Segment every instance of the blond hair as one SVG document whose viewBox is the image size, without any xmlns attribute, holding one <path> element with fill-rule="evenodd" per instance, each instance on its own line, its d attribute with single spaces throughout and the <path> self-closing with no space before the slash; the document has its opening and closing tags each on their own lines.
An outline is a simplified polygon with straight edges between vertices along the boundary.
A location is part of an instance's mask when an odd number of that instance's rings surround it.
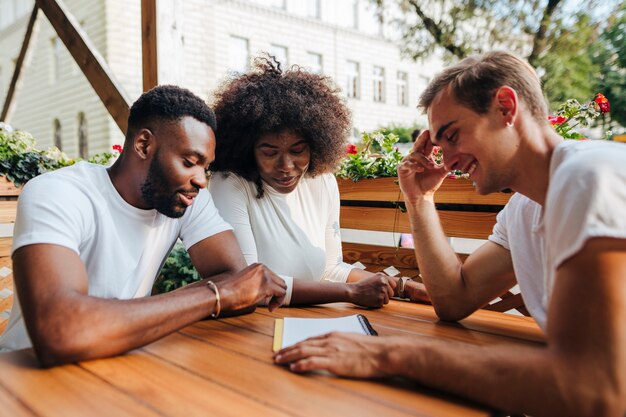
<svg viewBox="0 0 626 417">
<path fill-rule="evenodd" d="M 466 58 L 457 64 L 444 70 L 433 79 L 421 96 L 418 107 L 427 111 L 438 94 L 449 87 L 458 102 L 480 114 L 487 113 L 494 94 L 499 87 L 506 86 L 513 88 L 521 99 L 526 105 L 535 119 L 545 121 L 548 113 L 548 108 L 541 89 L 541 83 L 534 69 L 524 60 L 511 53 L 497 51 Z"/>
</svg>

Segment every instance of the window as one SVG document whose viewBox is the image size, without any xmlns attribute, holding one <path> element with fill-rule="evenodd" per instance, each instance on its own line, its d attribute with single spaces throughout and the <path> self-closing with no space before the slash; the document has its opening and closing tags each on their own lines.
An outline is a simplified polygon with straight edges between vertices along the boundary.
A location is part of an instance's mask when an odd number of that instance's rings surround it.
<svg viewBox="0 0 626 417">
<path fill-rule="evenodd" d="M 321 0 L 307 0 L 307 16 L 312 18 L 321 19 Z"/>
<path fill-rule="evenodd" d="M 78 115 L 78 140 L 79 156 L 84 159 L 88 159 L 88 136 L 87 123 L 85 115 L 82 111 Z"/>
<path fill-rule="evenodd" d="M 347 78 L 346 93 L 347 97 L 352 98 L 359 98 L 360 94 L 360 76 L 359 63 L 352 61 L 347 61 Z"/>
<path fill-rule="evenodd" d="M 247 39 L 231 35 L 229 45 L 229 71 L 232 72 L 242 73 L 247 71 L 249 67 L 249 43 Z"/>
<path fill-rule="evenodd" d="M 51 83 L 57 82 L 61 74 L 61 66 L 62 42 L 59 37 L 53 37 L 51 40 L 51 59 L 52 63 L 51 68 L 52 71 L 51 76 Z"/>
<path fill-rule="evenodd" d="M 307 52 L 307 62 L 306 67 L 308 71 L 317 74 L 322 74 L 323 71 L 322 56 L 323 55 L 311 52 Z"/>
<path fill-rule="evenodd" d="M 398 71 L 397 76 L 397 105 L 408 106 L 408 74 L 402 71 Z"/>
<path fill-rule="evenodd" d="M 58 119 L 54 119 L 53 124 L 53 130 L 54 146 L 55 146 L 60 150 L 62 150 L 62 133 L 61 124 L 59 120 Z"/>
<path fill-rule="evenodd" d="M 272 44 L 270 47 L 269 52 L 271 55 L 275 57 L 280 64 L 282 70 L 286 70 L 289 66 L 288 55 L 288 51 L 287 47 Z"/>
<path fill-rule="evenodd" d="M 385 102 L 385 75 L 384 68 L 376 66 L 374 66 L 373 73 L 373 100 L 376 102 Z"/>
</svg>

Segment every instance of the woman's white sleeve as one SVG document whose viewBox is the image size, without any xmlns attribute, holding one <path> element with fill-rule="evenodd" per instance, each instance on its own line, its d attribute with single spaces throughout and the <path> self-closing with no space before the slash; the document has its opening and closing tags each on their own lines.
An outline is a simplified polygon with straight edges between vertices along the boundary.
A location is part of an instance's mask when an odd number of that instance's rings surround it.
<svg viewBox="0 0 626 417">
<path fill-rule="evenodd" d="M 249 198 L 256 198 L 247 193 L 243 180 L 232 174 L 227 177 L 213 178 L 209 187 L 214 203 L 223 219 L 233 227 L 235 235 L 247 264 L 250 265 L 258 262 L 258 252 L 250 220 L 249 205 Z M 291 298 L 293 286 L 293 278 L 288 276 L 279 275 L 285 282 L 287 286 L 287 292 L 284 305 L 289 305 Z M 261 305 L 267 305 L 267 300 L 265 300 Z M 215 175 L 223 175 L 219 173 Z"/>
</svg>

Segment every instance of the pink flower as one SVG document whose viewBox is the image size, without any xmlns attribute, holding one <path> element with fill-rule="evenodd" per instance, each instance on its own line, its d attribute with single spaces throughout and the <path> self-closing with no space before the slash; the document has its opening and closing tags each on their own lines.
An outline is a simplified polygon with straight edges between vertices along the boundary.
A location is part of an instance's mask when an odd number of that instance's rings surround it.
<svg viewBox="0 0 626 417">
<path fill-rule="evenodd" d="M 120 144 L 116 144 L 112 146 L 112 148 L 113 150 L 119 152 L 117 153 L 121 153 L 123 149 L 121 145 Z"/>
<path fill-rule="evenodd" d="M 357 154 L 357 149 L 355 145 L 353 144 L 347 144 L 346 147 L 346 153 L 349 154 Z"/>
<path fill-rule="evenodd" d="M 559 116 L 548 116 L 548 119 L 551 125 L 558 125 L 562 124 L 567 121 L 567 118 L 564 116 Z"/>
<path fill-rule="evenodd" d="M 607 98 L 601 93 L 597 93 L 595 99 L 594 98 L 595 103 L 599 106 L 601 113 L 608 113 L 610 110 L 610 104 Z"/>
</svg>

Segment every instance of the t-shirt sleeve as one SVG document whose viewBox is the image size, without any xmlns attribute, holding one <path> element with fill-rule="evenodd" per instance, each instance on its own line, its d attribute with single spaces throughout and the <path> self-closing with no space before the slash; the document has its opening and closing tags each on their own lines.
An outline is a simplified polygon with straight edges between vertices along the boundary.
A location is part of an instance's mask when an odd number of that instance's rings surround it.
<svg viewBox="0 0 626 417">
<path fill-rule="evenodd" d="M 236 237 L 245 259 L 248 265 L 258 262 L 258 255 L 257 248 L 250 220 L 248 197 L 243 180 L 232 174 L 226 177 L 217 174 L 222 177 L 212 179 L 209 189 L 215 202 L 217 208 L 222 216 L 233 228 Z"/>
<path fill-rule="evenodd" d="M 90 236 L 94 231 L 93 212 L 90 208 L 88 199 L 81 190 L 71 183 L 60 178 L 50 178 L 44 175 L 36 178 L 27 183 L 21 193 L 18 202 L 16 222 L 14 227 L 13 252 L 24 246 L 41 243 L 61 245 L 70 249 L 80 255 L 81 242 L 85 236 Z M 69 200 L 73 204 L 66 204 Z"/>
<path fill-rule="evenodd" d="M 545 218 L 547 249 L 553 264 L 557 268 L 565 261 L 579 252 L 591 237 L 604 237 L 626 239 L 626 173 L 621 164 L 607 162 L 612 156 L 606 155 L 605 164 L 579 158 L 571 160 L 559 167 L 552 178 L 546 204 Z"/>
<path fill-rule="evenodd" d="M 508 203 L 498 214 L 496 218 L 496 223 L 494 226 L 491 234 L 488 238 L 488 240 L 497 244 L 510 251 L 510 247 L 508 242 L 507 223 L 507 218 L 511 210 L 510 206 Z M 513 196 L 512 199 L 517 197 Z"/>
<path fill-rule="evenodd" d="M 204 239 L 227 230 L 232 230 L 231 226 L 223 220 L 218 211 L 208 190 L 202 189 L 182 219 L 180 237 L 184 245 L 187 250 L 195 244 Z"/>
<path fill-rule="evenodd" d="M 325 270 L 321 280 L 336 282 L 346 282 L 349 274 L 353 267 L 343 261 L 342 248 L 339 219 L 340 209 L 340 197 L 337 183 L 334 175 L 328 175 L 324 180 L 324 186 L 325 197 L 329 206 L 329 211 L 325 228 L 325 239 L 326 259 Z"/>
</svg>

